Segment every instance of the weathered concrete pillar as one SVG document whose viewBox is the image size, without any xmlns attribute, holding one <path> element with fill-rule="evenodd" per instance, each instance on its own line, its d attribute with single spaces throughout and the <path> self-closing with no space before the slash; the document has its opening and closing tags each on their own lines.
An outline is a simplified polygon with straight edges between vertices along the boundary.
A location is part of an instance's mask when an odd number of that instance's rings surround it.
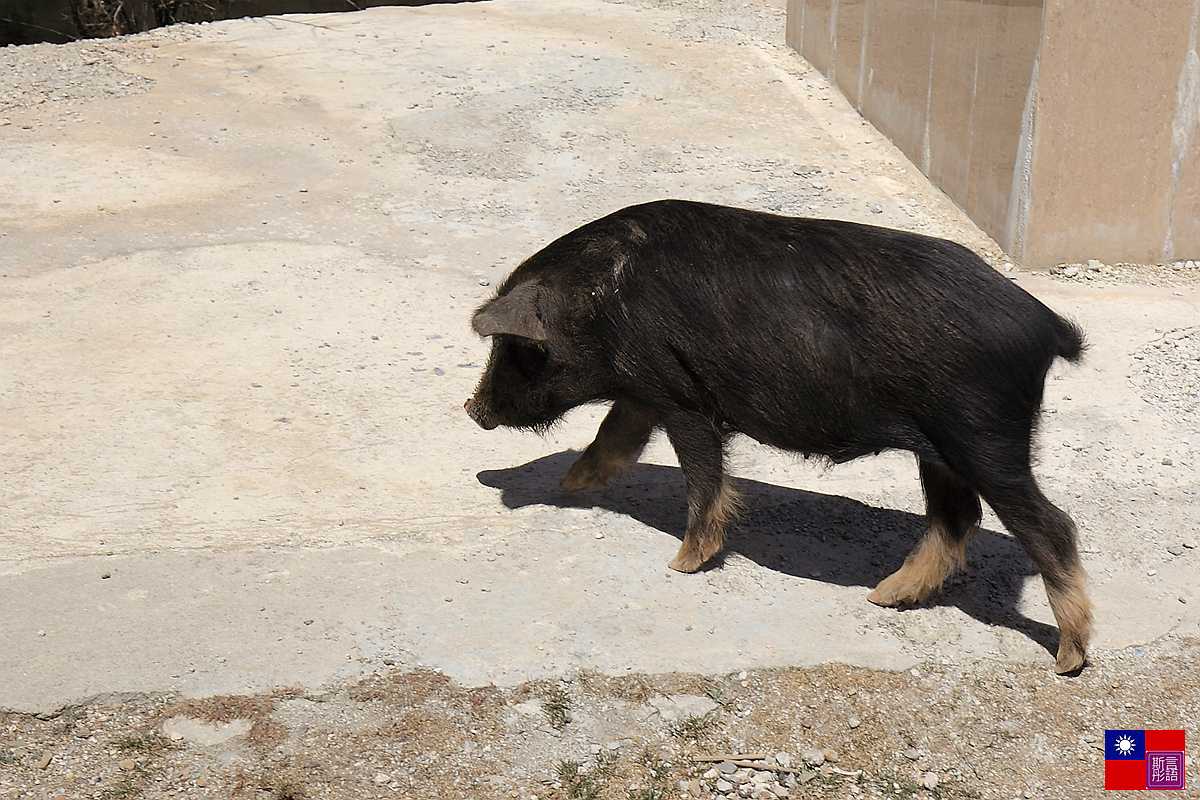
<svg viewBox="0 0 1200 800">
<path fill-rule="evenodd" d="M 1098 258 L 1106 262 L 1151 262 L 1200 257 L 1200 60 L 1196 57 L 1200 1 L 1097 3 L 1086 0 L 788 0 L 788 42 L 831 79 L 855 105 L 1008 252 L 1029 267 Z"/>
</svg>

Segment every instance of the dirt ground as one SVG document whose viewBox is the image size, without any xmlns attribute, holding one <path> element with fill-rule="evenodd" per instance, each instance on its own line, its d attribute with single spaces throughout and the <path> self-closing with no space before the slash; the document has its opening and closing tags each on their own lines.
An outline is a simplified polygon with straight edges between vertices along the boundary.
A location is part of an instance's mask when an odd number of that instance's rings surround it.
<svg viewBox="0 0 1200 800">
<path fill-rule="evenodd" d="M 280 690 L 264 695 L 182 699 L 178 695 L 94 701 L 50 715 L 0 714 L 4 775 L 0 796 L 50 798 L 216 797 L 233 798 L 477 798 L 658 800 L 668 798 L 1080 798 L 1104 795 L 1104 728 L 1186 729 L 1193 764 L 1200 699 L 1200 651 L 1194 641 L 1171 636 L 1148 647 L 1100 655 L 1078 678 L 1058 678 L 1043 667 L 989 660 L 927 663 L 900 673 L 833 665 L 806 669 L 754 670 L 719 676 L 671 674 L 610 677 L 588 672 L 508 687 L 463 687 L 436 671 L 392 671 L 329 691 Z"/>
<path fill-rule="evenodd" d="M 1090 263 L 1020 270 L 783 42 L 783 8 L 770 2 L 499 2 L 183 25 L 110 41 L 0 48 L 0 574 L 0 798 L 104 797 L 689 798 L 704 797 L 1099 797 L 1104 728 L 1186 728 L 1196 764 L 1200 486 L 1200 261 L 1139 265 Z M 639 467 L 604 491 L 567 494 L 556 483 L 604 412 L 581 408 L 545 437 L 478 429 L 461 411 L 487 353 L 466 320 L 514 265 L 556 236 L 620 206 L 664 196 L 894 226 L 958 240 L 1086 330 L 1091 348 L 1081 367 L 1057 366 L 1048 381 L 1036 472 L 1046 493 L 1077 520 L 1097 620 L 1090 665 L 1076 678 L 1052 674 L 1056 634 L 1039 578 L 990 512 L 964 572 L 927 603 L 899 612 L 866 603 L 868 590 L 899 565 L 921 529 L 922 502 L 912 457 L 891 453 L 830 469 L 739 440 L 730 466 L 748 507 L 718 565 L 689 577 L 665 569 L 684 530 L 683 482 L 669 447 L 656 439 Z"/>
</svg>

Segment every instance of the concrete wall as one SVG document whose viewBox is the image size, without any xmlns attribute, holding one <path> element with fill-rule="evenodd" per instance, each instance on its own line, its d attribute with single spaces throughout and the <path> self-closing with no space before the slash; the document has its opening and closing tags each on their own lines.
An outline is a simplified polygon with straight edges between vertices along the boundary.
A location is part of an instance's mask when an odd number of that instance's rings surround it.
<svg viewBox="0 0 1200 800">
<path fill-rule="evenodd" d="M 1092 0 L 789 0 L 787 41 L 835 83 L 859 110 L 1014 257 L 1029 267 L 1098 258 L 1106 262 L 1151 262 L 1200 257 L 1200 64 L 1197 47 L 1200 1 L 1096 3 Z"/>
</svg>

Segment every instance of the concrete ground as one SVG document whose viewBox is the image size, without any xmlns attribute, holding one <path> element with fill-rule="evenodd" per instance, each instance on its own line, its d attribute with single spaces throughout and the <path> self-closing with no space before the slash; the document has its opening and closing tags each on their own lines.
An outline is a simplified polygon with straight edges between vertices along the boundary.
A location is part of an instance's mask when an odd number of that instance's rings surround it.
<svg viewBox="0 0 1200 800">
<path fill-rule="evenodd" d="M 666 442 L 653 442 L 643 465 L 607 491 L 570 495 L 556 488 L 572 454 L 589 442 L 603 409 L 579 409 L 547 437 L 479 429 L 461 412 L 487 354 L 467 318 L 521 259 L 575 226 L 635 201 L 679 197 L 908 228 L 966 243 L 1004 270 L 1003 254 L 783 42 L 783 9 L 773 4 L 502 0 L 470 4 L 244 20 L 170 28 L 120 40 L 0 49 L 0 406 L 0 708 L 42 712 L 104 693 L 254 693 L 278 686 L 317 687 L 421 663 L 472 686 L 578 671 L 719 673 L 739 669 L 838 662 L 895 670 L 928 659 L 1009 659 L 1052 666 L 1056 635 L 1042 589 L 1023 554 L 989 515 L 966 573 L 930 604 L 901 613 L 866 603 L 868 589 L 898 565 L 920 531 L 921 498 L 911 457 L 894 453 L 827 470 L 743 440 L 730 463 L 750 504 L 721 565 L 694 576 L 668 572 L 685 520 L 682 480 Z M 1174 368 L 1162 344 L 1193 333 L 1200 317 L 1197 286 L 1067 282 L 1014 271 L 1017 283 L 1085 326 L 1093 348 L 1083 367 L 1057 368 L 1049 383 L 1038 470 L 1047 493 L 1077 518 L 1092 583 L 1098 652 L 1198 631 L 1200 442 L 1195 412 L 1146 386 Z"/>
</svg>

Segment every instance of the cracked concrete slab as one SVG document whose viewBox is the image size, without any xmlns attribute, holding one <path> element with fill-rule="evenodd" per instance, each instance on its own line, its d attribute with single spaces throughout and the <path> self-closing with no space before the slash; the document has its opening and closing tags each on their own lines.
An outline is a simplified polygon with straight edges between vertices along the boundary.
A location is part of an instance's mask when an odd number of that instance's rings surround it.
<svg viewBox="0 0 1200 800">
<path fill-rule="evenodd" d="M 180 26 L 107 42 L 18 48 L 12 70 L 78 70 L 87 60 L 105 76 L 65 93 L 0 102 L 0 554 L 0 707 L 41 712 L 103 693 L 228 693 L 348 682 L 368 672 L 424 663 L 468 684 L 505 683 L 581 670 L 715 673 L 764 666 L 841 662 L 898 670 L 928 658 L 1013 658 L 1050 664 L 1056 634 L 1039 579 L 990 515 L 965 574 L 929 605 L 903 612 L 870 606 L 868 589 L 898 565 L 920 530 L 921 498 L 912 459 L 897 453 L 827 469 L 740 440 L 729 463 L 750 505 L 721 564 L 694 576 L 667 571 L 684 524 L 683 482 L 666 442 L 653 442 L 642 465 L 606 491 L 568 495 L 556 485 L 573 452 L 588 444 L 603 410 L 579 409 L 546 437 L 478 429 L 460 410 L 487 354 L 467 318 L 519 261 L 560 233 L 629 203 L 671 196 L 892 225 L 963 241 L 1003 268 L 1003 254 L 783 43 L 783 11 L 778 5 L 501 1 Z M 1038 469 L 1046 491 L 1078 520 L 1097 611 L 1097 648 L 1117 648 L 1198 627 L 1200 554 L 1178 544 L 1196 529 L 1200 438 L 1193 421 L 1138 390 L 1135 352 L 1200 318 L 1196 288 L 1071 285 L 1022 273 L 1018 283 L 1085 326 L 1093 348 L 1083 367 L 1057 369 L 1049 382 Z"/>
</svg>

